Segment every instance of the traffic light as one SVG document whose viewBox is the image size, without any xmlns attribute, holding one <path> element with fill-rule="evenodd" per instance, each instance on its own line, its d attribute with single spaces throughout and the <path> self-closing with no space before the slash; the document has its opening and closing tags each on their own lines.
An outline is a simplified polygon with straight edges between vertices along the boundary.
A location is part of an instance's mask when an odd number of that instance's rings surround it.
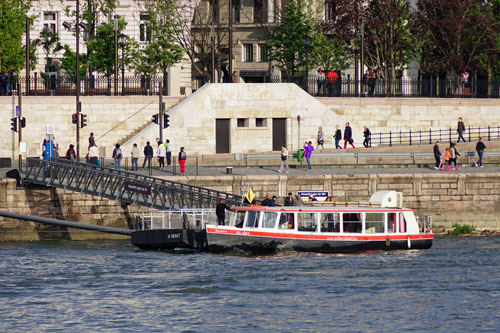
<svg viewBox="0 0 500 333">
<path fill-rule="evenodd" d="M 78 114 L 74 113 L 72 115 L 72 124 L 77 124 L 78 122 L 77 115 Z"/>
<path fill-rule="evenodd" d="M 88 116 L 82 113 L 80 114 L 81 116 L 81 128 L 85 127 L 87 124 L 86 125 L 87 119 L 86 119 L 87 117 Z"/>
<path fill-rule="evenodd" d="M 21 118 L 20 119 L 20 127 L 22 128 L 26 127 L 26 119 L 27 118 L 23 117 Z"/>
<path fill-rule="evenodd" d="M 169 116 L 168 114 L 164 114 L 164 120 L 163 124 L 164 126 L 162 127 L 167 128 L 169 127 Z"/>
<path fill-rule="evenodd" d="M 17 119 L 18 119 L 17 117 L 13 117 L 12 119 L 11 117 L 11 130 L 15 132 L 19 131 L 18 130 L 18 126 Z"/>
<path fill-rule="evenodd" d="M 152 117 L 152 121 L 156 124 L 160 123 L 159 122 L 159 116 L 158 114 L 154 114 Z"/>
</svg>

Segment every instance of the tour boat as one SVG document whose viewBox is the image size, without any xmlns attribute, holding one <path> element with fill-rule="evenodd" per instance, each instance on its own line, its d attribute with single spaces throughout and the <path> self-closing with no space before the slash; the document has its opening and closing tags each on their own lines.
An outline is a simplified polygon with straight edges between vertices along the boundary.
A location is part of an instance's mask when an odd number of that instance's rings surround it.
<svg viewBox="0 0 500 333">
<path fill-rule="evenodd" d="M 418 220 L 411 209 L 396 207 L 402 202 L 398 198 L 399 193 L 392 191 L 381 191 L 374 194 L 367 205 L 348 205 L 314 206 L 281 206 L 275 207 L 253 206 L 232 207 L 228 225 L 206 224 L 206 231 L 208 250 L 212 252 L 241 251 L 256 253 L 270 253 L 281 250 L 288 250 L 327 253 L 357 252 L 377 250 L 428 249 L 432 246 L 433 236 L 429 216 Z"/>
</svg>

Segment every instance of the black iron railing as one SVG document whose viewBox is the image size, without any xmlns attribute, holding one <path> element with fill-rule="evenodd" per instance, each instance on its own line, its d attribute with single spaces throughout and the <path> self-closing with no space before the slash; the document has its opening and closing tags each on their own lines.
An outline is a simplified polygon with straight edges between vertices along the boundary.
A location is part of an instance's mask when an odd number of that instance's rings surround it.
<svg viewBox="0 0 500 333">
<path fill-rule="evenodd" d="M 113 76 L 108 77 L 104 76 L 97 76 L 95 77 L 85 77 L 81 79 L 80 86 L 80 94 L 83 96 L 103 96 L 124 95 L 128 96 L 133 95 L 159 95 L 160 83 L 162 84 L 163 95 L 168 95 L 168 91 L 167 80 L 164 80 L 163 76 L 130 76 L 118 77 L 116 82 Z M 33 96 L 72 96 L 76 95 L 76 83 L 74 78 L 67 76 L 49 75 L 41 76 L 36 73 L 28 78 L 20 76 L 19 81 L 22 94 Z M 12 90 L 17 94 L 18 87 L 15 83 Z"/>
<path fill-rule="evenodd" d="M 340 77 L 335 83 L 329 83 L 328 80 L 320 81 L 314 76 L 309 76 L 306 81 L 305 76 L 288 77 L 284 76 L 271 76 L 271 82 L 276 83 L 294 83 L 312 95 L 324 97 L 389 97 L 412 98 L 428 97 L 451 98 L 500 98 L 500 82 L 484 80 L 472 80 L 466 84 L 457 79 L 452 80 L 444 79 L 436 79 L 435 77 L 403 78 L 392 80 L 377 79 L 366 82 L 362 80 L 354 80 L 349 75 L 346 77 Z"/>
<path fill-rule="evenodd" d="M 447 129 L 433 129 L 412 131 L 411 129 L 407 131 L 395 131 L 372 133 L 371 138 L 371 143 L 379 146 L 383 145 L 387 145 L 391 146 L 396 145 L 407 145 L 428 144 L 432 144 L 439 140 L 442 142 L 454 142 L 458 141 L 458 134 L 456 128 L 449 128 Z M 492 126 L 488 125 L 487 127 L 468 127 L 463 134 L 464 137 L 468 142 L 473 141 L 477 141 L 480 136 L 485 141 L 500 140 L 500 126 Z"/>
</svg>

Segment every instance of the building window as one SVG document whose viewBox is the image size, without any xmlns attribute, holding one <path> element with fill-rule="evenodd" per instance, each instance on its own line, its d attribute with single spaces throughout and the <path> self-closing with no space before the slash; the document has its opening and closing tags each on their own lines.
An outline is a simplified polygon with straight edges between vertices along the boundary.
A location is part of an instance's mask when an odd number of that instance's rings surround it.
<svg viewBox="0 0 500 333">
<path fill-rule="evenodd" d="M 253 62 L 253 44 L 245 44 L 243 45 L 244 49 L 244 62 Z"/>
<path fill-rule="evenodd" d="M 333 2 L 327 1 L 325 4 L 325 20 L 334 20 L 334 15 L 335 9 L 336 11 L 335 5 Z"/>
<path fill-rule="evenodd" d="M 267 119 L 265 118 L 256 118 L 256 122 L 255 126 L 258 127 L 267 127 Z"/>
<path fill-rule="evenodd" d="M 149 41 L 151 41 L 151 32 L 152 34 L 150 23 L 149 25 L 150 18 L 149 14 L 142 13 L 140 16 L 139 32 L 140 32 L 139 40 L 142 42 Z"/>
<path fill-rule="evenodd" d="M 237 121 L 237 127 L 249 127 L 249 119 L 247 118 L 238 118 Z"/>
<path fill-rule="evenodd" d="M 55 12 L 44 12 L 44 29 L 48 29 L 49 31 L 53 33 L 57 33 L 57 13 Z"/>
<path fill-rule="evenodd" d="M 265 44 L 259 44 L 259 62 L 267 62 L 268 60 L 268 52 L 267 48 Z"/>
<path fill-rule="evenodd" d="M 257 23 L 263 23 L 264 21 L 264 17 L 263 0 L 254 0 L 254 22 Z"/>
</svg>

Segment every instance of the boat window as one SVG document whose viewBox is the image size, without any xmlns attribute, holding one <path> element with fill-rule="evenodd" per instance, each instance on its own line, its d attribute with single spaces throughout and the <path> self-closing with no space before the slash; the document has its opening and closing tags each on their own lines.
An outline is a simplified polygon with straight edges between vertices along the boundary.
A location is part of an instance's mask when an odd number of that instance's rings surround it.
<svg viewBox="0 0 500 333">
<path fill-rule="evenodd" d="M 321 228 L 321 232 L 340 232 L 340 214 L 338 213 L 319 213 L 319 219 Z"/>
<path fill-rule="evenodd" d="M 385 215 L 384 213 L 366 213 L 365 216 L 365 233 L 384 233 Z"/>
<path fill-rule="evenodd" d="M 298 231 L 305 231 L 312 232 L 316 231 L 316 228 L 315 213 L 309 213 L 299 212 L 301 213 L 297 213 L 297 223 Z"/>
<path fill-rule="evenodd" d="M 258 226 L 258 219 L 259 215 L 258 212 L 252 211 L 248 211 L 246 217 L 245 228 L 257 228 Z"/>
<path fill-rule="evenodd" d="M 407 224 L 405 219 L 403 213 L 400 213 L 399 222 L 399 232 L 402 233 L 406 233 L 406 228 Z"/>
<path fill-rule="evenodd" d="M 292 213 L 282 213 L 280 216 L 279 222 L 278 229 L 294 229 L 294 214 Z"/>
<path fill-rule="evenodd" d="M 230 226 L 234 226 L 238 228 L 242 228 L 245 216 L 245 212 L 237 211 L 236 212 L 232 212 L 230 223 Z"/>
<path fill-rule="evenodd" d="M 278 214 L 279 213 L 273 212 L 264 212 L 263 215 L 262 226 L 260 227 L 265 228 L 271 228 L 271 229 L 275 227 L 276 221 Z"/>
<path fill-rule="evenodd" d="M 388 221 L 387 232 L 390 233 L 395 233 L 396 231 L 396 218 L 397 214 L 395 213 L 388 213 Z"/>
<path fill-rule="evenodd" d="M 361 233 L 362 231 L 362 225 L 361 214 L 359 213 L 344 213 L 342 217 L 343 217 L 343 231 L 346 233 Z"/>
</svg>

